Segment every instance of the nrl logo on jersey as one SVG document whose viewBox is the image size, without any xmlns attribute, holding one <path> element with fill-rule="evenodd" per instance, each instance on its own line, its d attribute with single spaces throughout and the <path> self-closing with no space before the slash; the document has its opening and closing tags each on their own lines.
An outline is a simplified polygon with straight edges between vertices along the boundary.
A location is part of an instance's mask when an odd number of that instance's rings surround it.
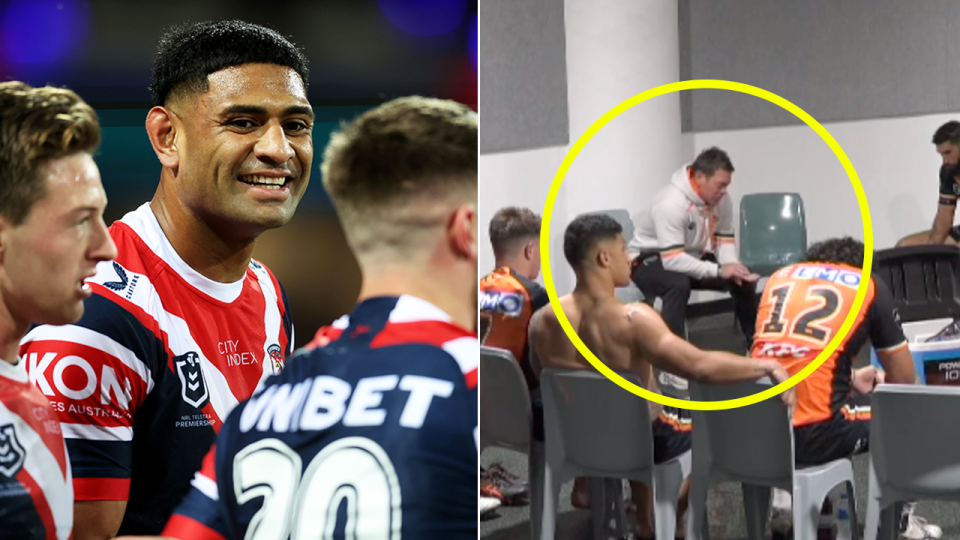
<svg viewBox="0 0 960 540">
<path fill-rule="evenodd" d="M 12 477 L 16 475 L 22 467 L 26 453 L 23 447 L 20 443 L 16 435 L 13 424 L 7 424 L 0 427 L 0 473 L 7 477 Z"/>
<path fill-rule="evenodd" d="M 199 355 L 192 351 L 174 358 L 174 364 L 182 386 L 182 397 L 185 402 L 199 409 L 203 407 L 209 400 L 209 392 L 201 368 L 201 361 Z"/>
</svg>

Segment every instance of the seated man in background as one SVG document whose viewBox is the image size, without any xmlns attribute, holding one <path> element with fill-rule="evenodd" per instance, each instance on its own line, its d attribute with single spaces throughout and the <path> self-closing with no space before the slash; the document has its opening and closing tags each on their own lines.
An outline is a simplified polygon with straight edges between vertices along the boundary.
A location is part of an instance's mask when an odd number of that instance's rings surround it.
<svg viewBox="0 0 960 540">
<path fill-rule="evenodd" d="M 567 227 L 564 239 L 564 254 L 576 274 L 576 288 L 561 300 L 561 306 L 586 346 L 611 369 L 636 373 L 644 387 L 655 392 L 659 391 L 652 375 L 652 366 L 680 376 L 707 383 L 727 383 L 754 380 L 767 376 L 778 382 L 786 380 L 788 374 L 777 361 L 741 357 L 730 353 L 702 351 L 671 332 L 657 313 L 649 306 L 642 304 L 623 305 L 615 296 L 616 287 L 626 286 L 630 279 L 630 266 L 620 224 L 611 217 L 603 215 L 585 215 L 574 219 Z M 531 323 L 530 334 L 532 350 L 531 357 L 535 364 L 544 368 L 593 369 L 568 340 L 550 306 L 537 311 Z M 668 461 L 689 449 L 691 425 L 688 411 L 648 402 L 654 422 L 654 458 L 657 463 Z M 638 508 L 638 534 L 645 538 L 652 534 L 652 504 L 647 490 L 642 484 L 632 483 L 634 501 Z M 687 484 L 685 482 L 678 510 L 678 531 L 683 531 Z M 792 390 L 781 395 L 789 405 L 792 401 Z"/>
<path fill-rule="evenodd" d="M 866 298 L 854 325 L 833 354 L 821 366 L 796 386 L 797 402 L 793 417 L 795 436 L 795 455 L 798 466 L 814 466 L 868 451 L 870 424 L 870 394 L 879 382 L 910 384 L 917 382 L 913 360 L 898 320 L 892 296 L 883 282 L 871 279 Z M 780 269 L 769 279 L 762 296 L 752 354 L 755 358 L 779 360 L 792 376 L 804 368 L 824 349 L 843 323 L 848 313 L 842 308 L 851 304 L 860 284 L 864 245 L 857 240 L 847 237 L 827 240 L 813 245 L 807 250 L 805 262 Z M 914 504 L 907 504 L 901 524 L 901 539 L 941 538 L 941 529 L 912 514 Z M 789 496 L 782 492 L 775 496 L 772 530 L 783 533 L 790 525 Z M 885 371 L 869 366 L 854 371 L 853 365 L 857 355 L 869 338 Z"/>
<path fill-rule="evenodd" d="M 495 270 L 483 278 L 479 283 L 480 315 L 490 323 L 489 332 L 483 341 L 484 345 L 509 350 L 520 365 L 531 394 L 534 413 L 534 438 L 539 441 L 543 440 L 542 408 L 537 381 L 529 365 L 527 336 L 529 321 L 534 312 L 548 303 L 547 291 L 535 281 L 540 274 L 540 256 L 539 241 L 541 218 L 528 208 L 506 207 L 497 211 L 489 223 L 489 235 L 495 257 Z M 521 504 L 527 499 L 528 490 L 519 482 L 519 478 L 496 463 L 482 470 L 481 494 L 499 499 L 504 505 Z"/>
<path fill-rule="evenodd" d="M 755 282 L 760 278 L 738 261 L 734 233 L 733 205 L 727 193 L 734 169 L 728 154 L 717 148 L 709 148 L 698 155 L 694 162 L 683 167 L 674 174 L 669 183 L 654 196 L 650 205 L 639 212 L 633 238 L 629 241 L 628 251 L 633 261 L 632 280 L 643 293 L 649 305 L 659 296 L 663 302 L 661 314 L 669 329 L 679 336 L 685 336 L 685 309 L 692 289 L 710 289 L 730 292 L 734 299 L 736 316 L 748 345 L 752 339 L 756 316 Z"/>
<path fill-rule="evenodd" d="M 939 172 L 939 194 L 937 212 L 931 229 L 911 234 L 898 241 L 895 247 L 935 244 L 957 245 L 960 241 L 960 226 L 954 226 L 954 221 L 958 195 L 960 195 L 960 147 L 960 122 L 951 121 L 942 125 L 935 131 L 932 140 L 937 152 L 941 157 L 942 162 Z"/>
</svg>

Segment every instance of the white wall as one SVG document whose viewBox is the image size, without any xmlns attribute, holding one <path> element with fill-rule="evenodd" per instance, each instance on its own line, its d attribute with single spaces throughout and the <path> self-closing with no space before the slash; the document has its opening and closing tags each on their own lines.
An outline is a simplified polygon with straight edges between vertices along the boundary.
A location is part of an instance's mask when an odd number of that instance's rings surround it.
<svg viewBox="0 0 960 540">
<path fill-rule="evenodd" d="M 735 204 L 744 193 L 771 191 L 796 191 L 803 197 L 807 213 L 808 238 L 811 242 L 845 234 L 863 239 L 861 219 L 853 189 L 838 160 L 822 140 L 807 126 L 785 127 L 689 134 L 682 136 L 683 160 L 691 160 L 697 151 L 715 145 L 728 151 L 737 169 L 731 191 Z M 960 112 L 954 115 L 936 115 L 826 124 L 826 128 L 842 146 L 856 169 L 867 197 L 873 223 L 874 244 L 877 249 L 892 247 L 899 238 L 913 232 L 929 228 L 936 210 L 939 159 L 930 140 L 934 131 L 943 123 L 960 116 Z M 487 231 L 490 216 L 500 207 L 511 205 L 526 206 L 540 214 L 553 178 L 567 150 L 565 146 L 529 151 L 487 155 L 480 157 L 480 246 L 480 272 L 485 273 L 493 268 L 494 262 Z M 553 268 L 559 295 L 568 292 L 572 284 L 571 275 L 562 254 L 562 231 L 573 216 L 563 210 L 576 204 L 565 200 L 565 190 L 561 189 L 551 231 Z M 611 199 L 598 204 L 596 210 L 621 207 L 633 210 L 642 202 Z M 626 180 L 596 178 L 594 182 L 598 200 L 607 189 L 603 183 Z M 723 297 L 707 293 L 694 294 L 693 302 Z"/>
<path fill-rule="evenodd" d="M 862 221 L 853 188 L 839 161 L 818 135 L 804 125 L 692 134 L 693 143 L 697 151 L 715 145 L 727 150 L 737 170 L 730 190 L 736 203 L 744 193 L 771 191 L 791 191 L 801 193 L 806 209 L 809 242 L 842 235 L 863 238 Z M 940 160 L 931 141 L 933 132 L 946 121 L 960 117 L 960 113 L 823 124 L 843 148 L 857 171 L 869 205 L 876 249 L 892 247 L 900 237 L 931 227 L 937 204 L 938 173 Z"/>
<path fill-rule="evenodd" d="M 538 214 L 542 213 L 548 190 L 555 174 L 567 150 L 566 146 L 541 149 L 497 154 L 481 154 L 480 159 L 479 185 L 480 241 L 479 266 L 480 274 L 484 275 L 494 269 L 494 258 L 489 239 L 489 220 L 500 207 L 515 206 L 528 207 Z M 557 262 L 552 268 L 557 268 L 563 260 L 562 252 L 552 251 Z"/>
</svg>

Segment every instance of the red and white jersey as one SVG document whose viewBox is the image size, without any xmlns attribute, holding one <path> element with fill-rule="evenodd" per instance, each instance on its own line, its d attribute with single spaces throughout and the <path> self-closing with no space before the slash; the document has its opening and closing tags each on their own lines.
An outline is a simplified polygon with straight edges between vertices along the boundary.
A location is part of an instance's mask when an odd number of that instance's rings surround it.
<svg viewBox="0 0 960 540">
<path fill-rule="evenodd" d="M 70 467 L 59 423 L 47 399 L 30 383 L 22 362 L 15 366 L 0 358 L 0 538 L 28 540 L 65 540 L 71 537 L 73 522 L 73 491 Z"/>
<path fill-rule="evenodd" d="M 261 380 L 280 371 L 293 343 L 292 323 L 283 290 L 269 269 L 252 260 L 243 279 L 233 283 L 217 283 L 203 276 L 184 263 L 167 239 L 147 203 L 109 227 L 119 253 L 116 261 L 102 262 L 90 282 L 95 294 L 85 302 L 85 316 L 76 325 L 36 327 L 23 339 L 20 352 L 32 382 L 47 396 L 58 414 L 72 462 L 76 500 L 128 500 L 120 534 L 157 534 L 184 493 L 227 415 L 242 400 L 250 396 Z"/>
</svg>

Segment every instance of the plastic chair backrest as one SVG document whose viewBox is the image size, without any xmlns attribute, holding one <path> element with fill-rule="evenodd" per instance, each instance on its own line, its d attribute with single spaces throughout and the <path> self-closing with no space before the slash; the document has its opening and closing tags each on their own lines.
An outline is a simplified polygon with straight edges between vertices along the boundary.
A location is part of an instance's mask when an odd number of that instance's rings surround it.
<svg viewBox="0 0 960 540">
<path fill-rule="evenodd" d="M 480 370 L 480 428 L 481 450 L 489 445 L 528 452 L 531 440 L 532 412 L 529 392 L 521 369 L 511 353 L 505 350 L 488 347 L 481 347 Z"/>
<path fill-rule="evenodd" d="M 547 447 L 557 443 L 562 444 L 566 460 L 579 466 L 600 471 L 627 471 L 651 467 L 653 461 L 652 431 L 643 426 L 651 426 L 647 401 L 619 387 L 604 376 L 594 371 L 547 369 L 541 375 L 541 389 L 543 396 Z M 626 380 L 639 385 L 639 378 L 633 373 L 620 373 Z"/>
<path fill-rule="evenodd" d="M 741 261 L 754 271 L 767 276 L 777 269 L 801 261 L 807 247 L 807 238 L 803 200 L 798 193 L 757 193 L 744 195 L 741 199 L 739 208 L 740 216 L 739 241 Z"/>
<path fill-rule="evenodd" d="M 960 441 L 960 424 L 956 420 L 956 411 L 960 409 L 960 388 L 956 387 L 887 384 L 878 386 L 872 396 L 871 405 L 872 412 L 870 442 L 872 461 L 881 487 L 886 486 L 908 491 L 948 495 L 950 499 L 960 498 Z"/>
<path fill-rule="evenodd" d="M 755 404 L 726 410 L 692 411 L 693 423 L 694 459 L 698 459 L 697 452 L 706 452 L 713 469 L 718 469 L 736 478 L 760 480 L 772 483 L 783 482 L 792 482 L 794 467 L 793 430 L 787 409 L 779 398 L 773 397 Z M 768 378 L 760 381 L 725 385 L 708 385 L 690 381 L 691 398 L 698 401 L 714 401 L 727 400 L 752 395 L 772 387 Z"/>
<path fill-rule="evenodd" d="M 952 246 L 929 245 L 887 249 L 875 252 L 873 275 L 884 282 L 891 291 L 902 322 L 907 322 L 950 317 L 955 318 L 960 316 L 960 250 Z"/>
<path fill-rule="evenodd" d="M 629 242 L 633 236 L 634 230 L 634 225 L 629 213 L 626 209 L 611 209 L 585 213 L 581 215 L 606 215 L 611 217 L 619 223 L 623 229 L 622 234 L 627 242 Z"/>
</svg>

